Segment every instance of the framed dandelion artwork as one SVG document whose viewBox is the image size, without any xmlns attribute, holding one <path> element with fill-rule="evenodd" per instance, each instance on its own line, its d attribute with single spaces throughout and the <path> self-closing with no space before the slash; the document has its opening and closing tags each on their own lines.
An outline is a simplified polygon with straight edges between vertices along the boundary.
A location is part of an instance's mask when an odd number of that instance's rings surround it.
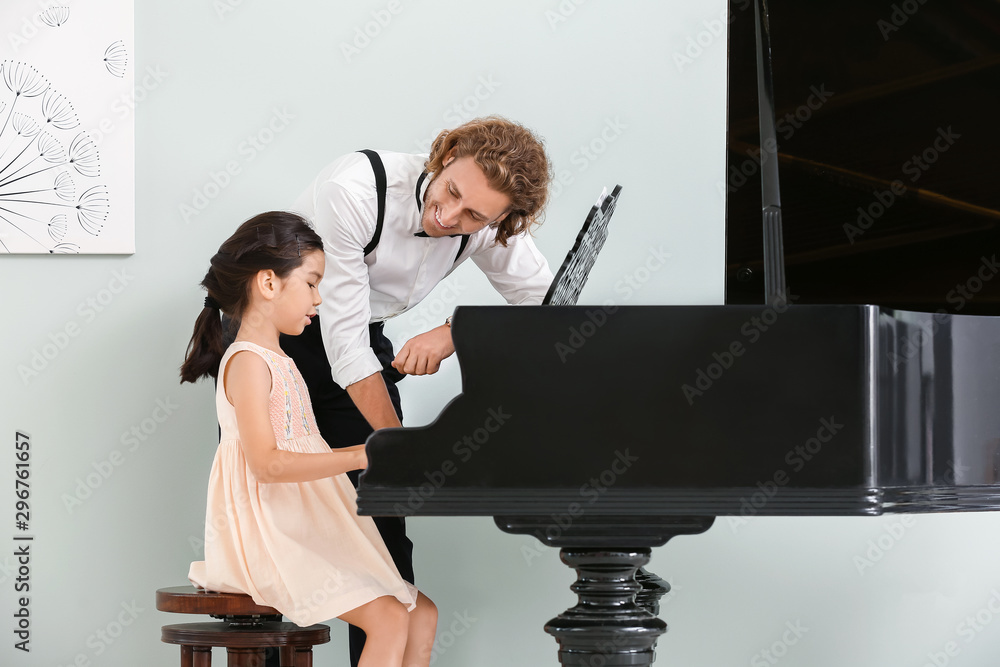
<svg viewBox="0 0 1000 667">
<path fill-rule="evenodd" d="M 134 171 L 133 0 L 91 0 L 85 3 L 30 0 L 4 0 L 0 6 L 0 136 L 0 254 L 126 254 L 134 252 Z"/>
</svg>

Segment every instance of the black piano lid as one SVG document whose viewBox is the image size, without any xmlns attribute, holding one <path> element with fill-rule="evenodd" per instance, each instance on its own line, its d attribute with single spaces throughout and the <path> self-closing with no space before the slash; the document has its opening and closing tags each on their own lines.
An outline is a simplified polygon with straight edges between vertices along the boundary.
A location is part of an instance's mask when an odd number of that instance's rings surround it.
<svg viewBox="0 0 1000 667">
<path fill-rule="evenodd" d="M 900 4 L 851 0 L 835 3 L 798 3 L 787 0 L 769 0 L 787 284 L 800 303 L 870 303 L 898 309 L 1000 315 L 1000 277 L 996 261 L 1000 246 L 1000 189 L 996 185 L 1000 130 L 996 121 L 1000 100 L 1000 5 L 994 2 L 920 3 L 917 13 L 903 12 Z M 731 2 L 728 114 L 726 303 L 763 303 L 760 169 L 754 157 L 759 149 L 755 60 L 753 3 Z"/>
</svg>

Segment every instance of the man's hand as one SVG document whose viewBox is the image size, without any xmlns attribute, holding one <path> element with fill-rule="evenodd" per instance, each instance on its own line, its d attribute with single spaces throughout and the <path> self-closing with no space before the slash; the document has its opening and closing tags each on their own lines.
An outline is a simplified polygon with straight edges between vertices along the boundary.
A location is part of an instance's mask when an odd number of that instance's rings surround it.
<svg viewBox="0 0 1000 667">
<path fill-rule="evenodd" d="M 431 374 L 438 371 L 442 360 L 453 354 L 455 350 L 451 335 L 451 328 L 447 325 L 442 325 L 423 334 L 416 336 L 405 343 L 391 365 L 401 373 L 417 375 Z"/>
</svg>

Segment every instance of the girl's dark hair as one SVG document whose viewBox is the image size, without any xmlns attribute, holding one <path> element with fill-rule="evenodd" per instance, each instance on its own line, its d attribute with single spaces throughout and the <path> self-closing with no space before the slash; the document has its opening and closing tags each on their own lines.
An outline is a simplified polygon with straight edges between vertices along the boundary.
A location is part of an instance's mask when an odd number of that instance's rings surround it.
<svg viewBox="0 0 1000 667">
<path fill-rule="evenodd" d="M 272 211 L 257 215 L 243 223 L 210 260 L 211 266 L 200 284 L 209 292 L 205 307 L 198 317 L 180 370 L 181 382 L 194 382 L 205 376 L 217 377 L 220 362 L 225 352 L 220 311 L 230 317 L 232 327 L 238 327 L 242 316 L 249 303 L 251 282 L 260 270 L 273 270 L 278 277 L 283 278 L 302 264 L 304 257 L 310 252 L 323 249 L 322 240 L 302 217 L 288 212 Z"/>
</svg>

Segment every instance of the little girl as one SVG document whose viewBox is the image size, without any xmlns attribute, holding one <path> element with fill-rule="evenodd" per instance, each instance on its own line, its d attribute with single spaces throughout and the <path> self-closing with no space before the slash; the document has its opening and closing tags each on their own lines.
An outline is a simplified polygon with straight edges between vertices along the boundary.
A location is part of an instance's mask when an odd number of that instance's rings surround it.
<svg viewBox="0 0 1000 667">
<path fill-rule="evenodd" d="M 216 406 L 222 433 L 210 475 L 206 521 L 205 560 L 191 563 L 189 581 L 208 590 L 249 594 L 256 603 L 274 607 L 301 627 L 336 617 L 363 629 L 368 637 L 358 667 L 429 665 L 438 612 L 430 600 L 400 576 L 371 518 L 357 515 L 356 492 L 345 472 L 367 467 L 364 444 L 332 451 L 318 432 L 306 386 L 292 360 L 279 348 L 279 334 L 300 335 L 321 302 L 317 287 L 323 276 L 325 259 L 321 239 L 299 215 L 269 211 L 247 221 L 219 248 L 202 283 L 208 293 L 181 369 L 182 382 L 194 382 L 207 375 L 217 378 Z M 234 343 L 224 351 L 220 310 L 240 324 Z"/>
</svg>

